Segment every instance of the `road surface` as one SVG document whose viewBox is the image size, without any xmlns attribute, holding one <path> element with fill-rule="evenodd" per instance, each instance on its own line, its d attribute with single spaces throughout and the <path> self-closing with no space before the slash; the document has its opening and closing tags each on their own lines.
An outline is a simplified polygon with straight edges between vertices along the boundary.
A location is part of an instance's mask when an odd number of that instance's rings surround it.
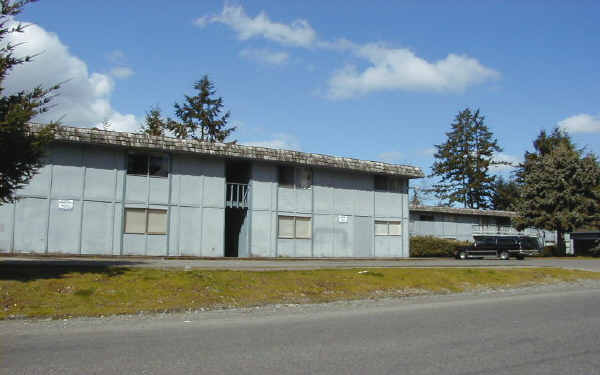
<svg viewBox="0 0 600 375">
<path fill-rule="evenodd" d="M 265 309 L 148 316 L 113 317 L 102 319 L 76 319 L 65 321 L 0 321 L 0 373 L 5 374 L 446 374 L 600 374 L 600 290 L 597 286 L 584 289 L 553 290 L 536 293 L 515 292 L 484 295 L 434 296 L 399 300 L 369 301 Z"/>
<path fill-rule="evenodd" d="M 228 258 L 206 259 L 165 259 L 157 257 L 138 258 L 132 257 L 97 258 L 91 257 L 56 258 L 50 257 L 30 257 L 0 256 L 0 266 L 33 266 L 37 265 L 54 266 L 112 266 L 135 267 L 168 268 L 226 269 L 247 270 L 273 270 L 290 269 L 303 270 L 307 269 L 377 267 L 557 267 L 595 271 L 600 271 L 600 259 L 564 258 L 527 258 L 521 261 L 514 259 L 505 261 L 495 258 L 460 260 L 450 258 L 428 259 L 385 259 L 369 258 L 365 259 L 323 258 L 301 259 L 263 259 L 259 258 L 247 259 Z"/>
</svg>

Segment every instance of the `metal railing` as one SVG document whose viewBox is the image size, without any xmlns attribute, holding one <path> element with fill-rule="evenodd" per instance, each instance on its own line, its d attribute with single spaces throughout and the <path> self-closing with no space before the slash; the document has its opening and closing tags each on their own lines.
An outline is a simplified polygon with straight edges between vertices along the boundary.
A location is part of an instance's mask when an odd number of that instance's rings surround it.
<svg viewBox="0 0 600 375">
<path fill-rule="evenodd" d="M 226 207 L 235 208 L 239 208 L 243 209 L 248 207 L 248 198 L 249 188 L 248 184 L 236 183 L 226 183 Z"/>
<path fill-rule="evenodd" d="M 484 225 L 474 224 L 472 230 L 473 234 L 518 234 L 521 233 L 514 228 L 510 226 L 488 225 Z"/>
<path fill-rule="evenodd" d="M 520 232 L 515 228 L 511 226 L 497 225 L 484 225 L 474 224 L 472 230 L 473 234 L 495 234 L 518 235 L 523 235 L 540 236 L 540 230 L 533 228 L 526 228 Z"/>
</svg>

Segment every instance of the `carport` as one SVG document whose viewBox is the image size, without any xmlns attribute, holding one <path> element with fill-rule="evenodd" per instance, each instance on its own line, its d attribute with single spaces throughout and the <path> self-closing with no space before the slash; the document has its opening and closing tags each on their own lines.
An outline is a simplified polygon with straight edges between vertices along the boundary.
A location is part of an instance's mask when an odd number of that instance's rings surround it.
<svg viewBox="0 0 600 375">
<path fill-rule="evenodd" d="M 573 232 L 570 237 L 573 242 L 574 255 L 584 255 L 589 254 L 589 250 L 595 246 L 600 240 L 600 231 L 587 231 L 583 232 Z"/>
</svg>

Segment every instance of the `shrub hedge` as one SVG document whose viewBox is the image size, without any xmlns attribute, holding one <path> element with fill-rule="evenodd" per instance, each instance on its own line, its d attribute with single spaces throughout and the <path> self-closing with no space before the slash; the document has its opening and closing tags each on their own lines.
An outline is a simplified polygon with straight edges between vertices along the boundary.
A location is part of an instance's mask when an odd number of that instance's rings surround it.
<svg viewBox="0 0 600 375">
<path fill-rule="evenodd" d="M 432 236 L 414 236 L 410 238 L 410 257 L 453 257 L 456 249 L 461 246 L 468 246 L 470 243 L 466 241 L 460 241 L 449 239 L 445 239 Z"/>
</svg>

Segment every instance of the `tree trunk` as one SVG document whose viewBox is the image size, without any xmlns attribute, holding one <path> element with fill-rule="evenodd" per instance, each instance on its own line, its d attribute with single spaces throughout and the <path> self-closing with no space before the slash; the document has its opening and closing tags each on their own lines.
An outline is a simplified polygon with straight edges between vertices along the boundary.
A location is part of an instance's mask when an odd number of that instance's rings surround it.
<svg viewBox="0 0 600 375">
<path fill-rule="evenodd" d="M 561 229 L 557 229 L 557 255 L 561 256 L 565 256 L 566 254 L 566 248 L 564 238 L 564 233 Z"/>
</svg>

